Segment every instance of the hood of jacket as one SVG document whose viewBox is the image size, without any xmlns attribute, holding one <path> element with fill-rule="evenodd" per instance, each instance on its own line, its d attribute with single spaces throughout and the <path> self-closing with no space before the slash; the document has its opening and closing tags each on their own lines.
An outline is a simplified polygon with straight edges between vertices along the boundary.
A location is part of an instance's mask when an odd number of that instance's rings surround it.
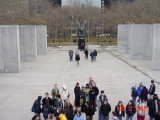
<svg viewBox="0 0 160 120">
<path fill-rule="evenodd" d="M 38 96 L 38 101 L 41 101 L 42 97 L 43 96 Z"/>
<path fill-rule="evenodd" d="M 62 85 L 62 86 L 66 91 L 67 89 L 66 85 Z"/>
</svg>

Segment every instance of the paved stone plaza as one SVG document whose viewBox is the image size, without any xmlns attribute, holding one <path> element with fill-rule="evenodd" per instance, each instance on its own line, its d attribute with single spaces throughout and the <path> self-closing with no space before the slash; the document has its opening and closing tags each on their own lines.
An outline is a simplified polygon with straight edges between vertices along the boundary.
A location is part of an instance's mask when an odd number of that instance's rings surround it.
<svg viewBox="0 0 160 120">
<path fill-rule="evenodd" d="M 55 83 L 57 83 L 60 90 L 62 91 L 62 85 L 66 84 L 68 88 L 71 95 L 70 99 L 72 104 L 74 103 L 74 89 L 76 82 L 80 82 L 80 86 L 85 84 L 89 81 L 89 77 L 92 76 L 98 86 L 99 90 L 104 90 L 107 96 L 113 111 L 115 107 L 119 100 L 122 100 L 125 106 L 131 98 L 131 87 L 134 83 L 138 85 L 141 81 L 148 86 L 146 87 L 149 88 L 151 78 L 155 79 L 158 82 L 160 82 L 160 71 L 155 71 L 151 70 L 151 61 L 147 60 L 130 60 L 129 54 L 121 54 L 117 52 L 117 47 L 110 47 L 102 48 L 99 46 L 89 46 L 88 49 L 91 50 L 96 48 L 98 51 L 98 56 L 96 62 L 91 63 L 90 59 L 85 61 L 84 55 L 81 51 L 80 54 L 81 58 L 79 67 L 76 67 L 76 62 L 69 62 L 68 51 L 71 49 L 75 51 L 77 47 L 72 47 L 52 48 L 48 48 L 48 51 L 46 55 L 42 55 L 37 57 L 37 61 L 31 62 L 22 62 L 21 67 L 21 73 L 0 73 L 0 120 L 30 120 L 33 115 L 31 108 L 34 101 L 40 95 L 44 96 L 45 91 L 50 93 Z M 156 93 L 160 94 L 160 84 L 156 84 Z M 98 120 L 98 115 L 97 111 L 95 117 L 94 115 L 94 120 Z M 136 120 L 136 115 L 134 115 L 134 119 Z"/>
</svg>

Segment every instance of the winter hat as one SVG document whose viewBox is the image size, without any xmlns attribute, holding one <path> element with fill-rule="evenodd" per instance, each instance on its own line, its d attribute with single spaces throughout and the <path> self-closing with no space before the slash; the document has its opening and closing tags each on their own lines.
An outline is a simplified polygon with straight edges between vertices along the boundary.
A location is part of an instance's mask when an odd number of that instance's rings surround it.
<svg viewBox="0 0 160 120">
<path fill-rule="evenodd" d="M 76 85 L 79 86 L 79 83 L 77 81 Z"/>
<path fill-rule="evenodd" d="M 143 83 L 143 87 L 146 87 L 145 83 L 144 85 Z"/>
</svg>

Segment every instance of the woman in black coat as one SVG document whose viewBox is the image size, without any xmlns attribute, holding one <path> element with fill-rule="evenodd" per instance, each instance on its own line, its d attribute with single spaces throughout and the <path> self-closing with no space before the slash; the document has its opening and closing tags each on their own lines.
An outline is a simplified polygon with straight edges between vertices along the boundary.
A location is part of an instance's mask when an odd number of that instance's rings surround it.
<svg viewBox="0 0 160 120">
<path fill-rule="evenodd" d="M 79 85 L 79 83 L 77 83 L 75 89 L 74 87 L 75 99 L 75 106 L 78 107 L 80 106 L 80 97 L 81 93 Z"/>
<path fill-rule="evenodd" d="M 88 102 L 86 102 L 85 105 L 85 109 L 86 119 L 88 115 L 90 119 L 91 120 L 93 119 L 94 112 L 95 112 L 93 107 L 89 105 L 91 104 Z"/>
<path fill-rule="evenodd" d="M 126 107 L 126 115 L 127 113 L 126 119 L 129 120 L 129 119 L 132 120 L 133 119 L 133 115 L 136 113 L 136 109 L 132 101 L 131 99 Z"/>
</svg>

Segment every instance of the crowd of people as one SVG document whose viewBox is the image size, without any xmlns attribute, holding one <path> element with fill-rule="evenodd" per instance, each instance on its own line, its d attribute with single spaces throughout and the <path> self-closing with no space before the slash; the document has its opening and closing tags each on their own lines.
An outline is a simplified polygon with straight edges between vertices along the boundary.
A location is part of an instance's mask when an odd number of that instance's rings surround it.
<svg viewBox="0 0 160 120">
<path fill-rule="evenodd" d="M 97 54 L 97 50 L 94 50 L 90 52 L 91 62 L 96 61 Z M 75 53 L 75 60 L 77 63 L 77 68 L 79 66 L 80 56 L 79 51 L 78 53 L 78 49 Z M 68 52 L 69 54 L 69 58 L 70 62 L 73 61 L 74 51 L 73 50 L 69 50 Z M 87 61 L 88 59 L 89 51 L 86 49 L 84 50 L 85 58 Z"/>
<path fill-rule="evenodd" d="M 70 99 L 70 94 L 66 86 L 67 85 L 62 85 L 62 93 L 61 95 L 56 83 L 54 87 L 51 92 L 51 98 L 49 97 L 49 93 L 45 92 L 45 96 L 42 100 L 42 96 L 38 96 L 38 99 L 33 103 L 32 110 L 35 114 L 32 119 L 33 120 L 40 120 L 41 118 L 41 112 L 43 115 L 44 120 L 84 120 L 84 115 L 83 117 L 82 113 L 85 113 L 86 117 L 86 120 L 95 120 L 94 117 L 96 110 L 98 113 L 98 120 L 122 120 L 126 115 L 126 120 L 132 120 L 137 111 L 137 120 L 145 120 L 145 118 L 147 114 L 147 108 L 149 111 L 149 120 L 160 120 L 160 99 L 159 101 L 158 96 L 155 92 L 156 88 L 154 84 L 154 80 L 151 80 L 151 84 L 149 90 L 147 89 L 145 84 L 141 83 L 136 89 L 136 85 L 133 85 L 131 89 L 131 94 L 132 100 L 129 100 L 128 105 L 124 106 L 122 101 L 120 99 L 118 103 L 113 109 L 111 118 L 109 118 L 109 114 L 111 113 L 111 105 L 109 104 L 107 96 L 106 96 L 104 91 L 102 90 L 99 96 L 99 90 L 91 76 L 88 83 L 80 88 L 80 84 L 77 82 L 75 87 L 74 90 L 75 96 L 74 105 L 72 105 L 69 99 Z"/>
</svg>

